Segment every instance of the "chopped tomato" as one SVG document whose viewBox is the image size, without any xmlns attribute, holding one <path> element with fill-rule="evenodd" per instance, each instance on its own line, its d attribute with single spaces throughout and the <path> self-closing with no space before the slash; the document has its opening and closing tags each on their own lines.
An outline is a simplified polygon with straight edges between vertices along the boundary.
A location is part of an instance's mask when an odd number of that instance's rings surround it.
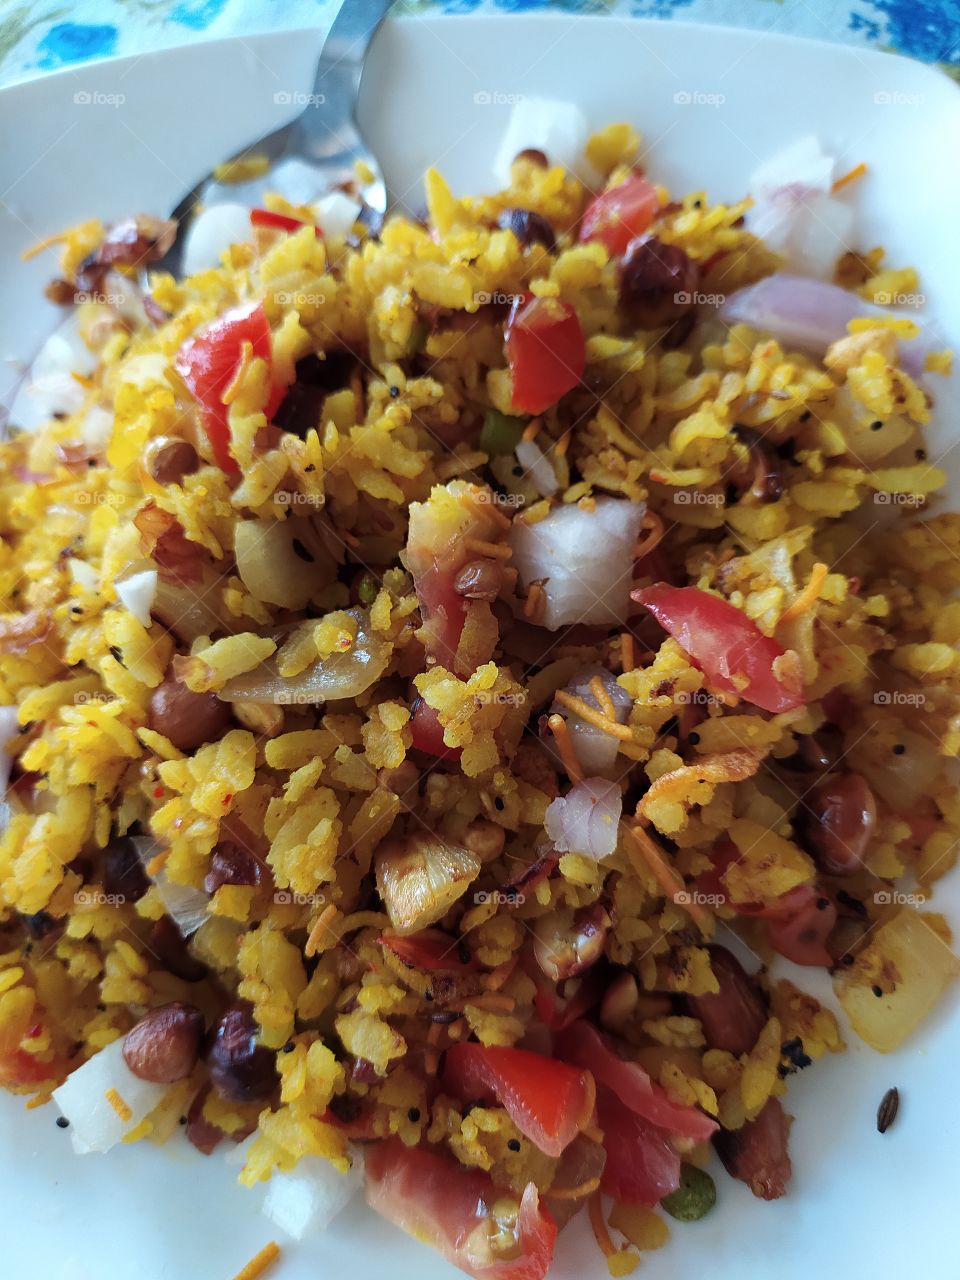
<svg viewBox="0 0 960 1280">
<path fill-rule="evenodd" d="M 436 929 L 424 929 L 417 933 L 405 936 L 381 935 L 379 943 L 394 953 L 405 964 L 424 970 L 462 971 L 475 969 L 477 965 L 474 960 L 463 961 L 458 954 L 458 940 Z"/>
<path fill-rule="evenodd" d="M 458 747 L 452 748 L 446 746 L 443 739 L 443 729 L 436 710 L 428 705 L 423 698 L 419 697 L 413 703 L 411 724 L 412 746 L 433 756 L 443 759 L 459 759 L 462 750 Z"/>
<path fill-rule="evenodd" d="M 624 1203 L 652 1206 L 678 1188 L 680 1177 L 680 1157 L 670 1144 L 667 1133 L 646 1121 L 622 1102 L 612 1090 L 600 1087 L 597 1098 L 597 1114 L 603 1137 L 606 1159 L 601 1177 L 601 1190 Z"/>
<path fill-rule="evenodd" d="M 763 709 L 775 713 L 803 706 L 802 690 L 789 685 L 775 675 L 772 669 L 774 663 L 784 656 L 785 650 L 774 640 L 764 635 L 748 616 L 726 600 L 694 587 L 674 587 L 663 582 L 632 592 L 632 598 L 646 607 L 663 627 L 680 645 L 716 688 L 734 694 Z"/>
<path fill-rule="evenodd" d="M 203 424 L 217 463 L 226 473 L 237 474 L 239 469 L 230 451 L 228 408 L 221 399 L 237 370 L 245 342 L 249 342 L 254 356 L 270 362 L 272 353 L 270 330 L 262 302 L 252 302 L 231 309 L 182 344 L 175 358 L 175 368 L 202 409 Z M 269 421 L 286 392 L 283 385 L 275 385 L 264 410 Z"/>
<path fill-rule="evenodd" d="M 16 1090 L 56 1078 L 58 1068 L 56 1064 L 40 1062 L 34 1055 L 18 1049 L 11 1053 L 0 1056 L 0 1087 Z"/>
<path fill-rule="evenodd" d="M 499 1221 L 493 1215 L 494 1207 L 510 1199 L 512 1194 L 496 1187 L 488 1174 L 476 1169 L 465 1169 L 443 1155 L 424 1147 L 408 1148 L 396 1137 L 369 1146 L 365 1159 L 365 1195 L 371 1207 L 414 1238 L 435 1248 L 447 1261 L 478 1280 L 544 1280 L 552 1259 L 557 1229 L 550 1212 L 540 1204 L 537 1187 L 529 1182 L 519 1200 L 515 1221 L 502 1215 Z"/>
<path fill-rule="evenodd" d="M 650 1123 L 676 1136 L 690 1137 L 699 1142 L 708 1140 L 718 1127 L 712 1119 L 696 1108 L 672 1102 L 660 1085 L 654 1082 L 639 1064 L 621 1058 L 606 1039 L 592 1025 L 579 1020 L 556 1036 L 554 1049 L 559 1058 L 585 1068 L 591 1072 L 597 1084 L 611 1089 L 625 1106 Z"/>
<path fill-rule="evenodd" d="M 834 961 L 826 947 L 826 942 L 837 921 L 837 908 L 834 902 L 812 885 L 802 885 L 784 895 L 780 901 L 781 911 L 777 916 L 770 915 L 767 926 L 767 935 L 771 946 L 781 955 L 799 965 L 821 967 L 831 967 Z"/>
<path fill-rule="evenodd" d="M 558 984 L 547 978 L 532 956 L 524 961 L 524 969 L 537 987 L 533 1002 L 538 1015 L 546 1027 L 552 1031 L 561 1030 L 583 1016 L 601 1000 L 609 981 L 609 974 L 599 965 L 587 971 L 582 978 L 574 980 L 574 993 L 569 996 L 560 995 Z"/>
<path fill-rule="evenodd" d="M 443 1087 L 462 1100 L 482 1098 L 499 1102 L 522 1133 L 548 1155 L 557 1156 L 588 1123 L 593 1113 L 595 1090 L 589 1074 L 566 1064 L 523 1049 L 459 1042 L 447 1050 L 443 1075 Z"/>
<path fill-rule="evenodd" d="M 520 413 L 539 414 L 553 405 L 566 393 L 579 384 L 585 367 L 585 341 L 576 311 L 569 303 L 557 298 L 528 297 L 524 295 L 513 303 L 506 331 L 506 353 L 512 376 L 513 406 Z"/>
<path fill-rule="evenodd" d="M 598 240 L 603 243 L 612 255 L 618 256 L 624 253 L 630 240 L 644 233 L 655 217 L 659 204 L 656 190 L 644 177 L 635 174 L 621 184 L 605 191 L 589 204 L 581 221 L 580 241 Z"/>
<path fill-rule="evenodd" d="M 251 225 L 272 229 L 278 229 L 293 232 L 308 224 L 298 218 L 261 208 L 253 208 L 250 213 Z M 321 228 L 315 227 L 316 238 L 322 239 L 323 234 Z"/>
</svg>

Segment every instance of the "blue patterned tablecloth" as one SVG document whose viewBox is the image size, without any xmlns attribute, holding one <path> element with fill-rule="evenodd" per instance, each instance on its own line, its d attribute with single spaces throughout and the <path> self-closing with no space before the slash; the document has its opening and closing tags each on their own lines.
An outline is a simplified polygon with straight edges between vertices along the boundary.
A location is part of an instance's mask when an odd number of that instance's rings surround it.
<svg viewBox="0 0 960 1280">
<path fill-rule="evenodd" d="M 303 27 L 328 21 L 337 0 L 0 0 L 0 85 L 97 58 L 142 52 L 210 38 Z M 665 19 L 676 18 L 803 35 L 895 50 L 928 62 L 937 62 L 960 80 L 960 0 L 398 0 L 398 11 L 467 13 L 479 10 L 520 11 L 553 9 L 569 12 L 628 14 Z"/>
</svg>

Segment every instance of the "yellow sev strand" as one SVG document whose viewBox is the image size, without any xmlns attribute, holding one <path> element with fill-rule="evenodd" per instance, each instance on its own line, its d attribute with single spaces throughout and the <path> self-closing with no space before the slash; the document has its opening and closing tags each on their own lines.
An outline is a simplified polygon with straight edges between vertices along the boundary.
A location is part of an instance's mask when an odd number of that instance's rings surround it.
<svg viewBox="0 0 960 1280">
<path fill-rule="evenodd" d="M 662 520 L 658 514 L 652 511 L 648 510 L 644 516 L 643 525 L 648 531 L 646 535 L 639 540 L 634 549 L 634 557 L 640 558 L 651 552 L 662 540 L 666 531 Z"/>
<path fill-rule="evenodd" d="M 133 1114 L 131 1109 L 115 1088 L 112 1087 L 105 1092 L 105 1098 L 122 1122 L 126 1124 L 131 1120 Z"/>
<path fill-rule="evenodd" d="M 634 670 L 636 665 L 634 639 L 632 633 L 628 632 L 623 632 L 621 639 L 621 660 L 622 670 L 624 673 Z"/>
<path fill-rule="evenodd" d="M 527 425 L 523 431 L 521 439 L 528 442 L 535 440 L 542 426 L 542 419 L 539 417 L 534 417 Z"/>
<path fill-rule="evenodd" d="M 609 1233 L 603 1212 L 602 1195 L 598 1190 L 591 1197 L 588 1204 L 588 1214 L 592 1230 L 599 1248 L 608 1259 L 618 1251 Z"/>
<path fill-rule="evenodd" d="M 307 939 L 304 950 L 305 957 L 311 957 L 318 952 L 324 934 L 329 928 L 338 913 L 337 907 L 333 904 L 328 904 L 317 919 Z"/>
<path fill-rule="evenodd" d="M 623 741 L 633 742 L 633 734 L 629 727 L 620 723 L 592 707 L 580 698 L 561 690 L 556 693 L 556 700 L 562 705 L 596 727 Z"/>
<path fill-rule="evenodd" d="M 226 406 L 232 404 L 236 397 L 252 362 L 253 356 L 253 344 L 248 340 L 243 340 L 239 362 L 233 377 L 221 395 L 221 403 Z"/>
<path fill-rule="evenodd" d="M 678 893 L 688 898 L 683 881 L 664 859 L 662 852 L 646 831 L 638 824 L 626 823 L 626 827 L 642 857 L 646 868 L 650 870 L 670 901 L 676 902 Z M 689 915 L 700 925 L 706 924 L 708 917 L 700 905 L 692 901 L 682 901 L 677 905 L 682 905 Z M 631 860 L 636 864 L 636 860 L 631 852 Z"/>
<path fill-rule="evenodd" d="M 512 555 L 512 549 L 509 545 L 495 543 L 485 540 L 467 537 L 464 541 L 464 545 L 467 550 L 476 554 L 504 560 L 509 559 Z"/>
<path fill-rule="evenodd" d="M 592 1194 L 599 1189 L 600 1180 L 597 1176 L 575 1187 L 558 1189 L 553 1187 L 546 1193 L 550 1198 L 571 1200 L 583 1198 Z"/>
<path fill-rule="evenodd" d="M 611 719 L 616 719 L 616 710 L 608 692 L 599 676 L 593 676 L 589 682 L 589 687 L 602 712 Z"/>
<path fill-rule="evenodd" d="M 832 184 L 831 191 L 835 193 L 857 180 L 866 174 L 867 170 L 867 163 L 861 162 L 839 178 Z"/>
<path fill-rule="evenodd" d="M 523 608 L 523 614 L 525 618 L 539 620 L 544 613 L 545 599 L 543 586 L 541 582 L 535 580 L 530 587 Z"/>
<path fill-rule="evenodd" d="M 20 256 L 22 262 L 26 262 L 31 260 L 47 249 L 61 243 L 67 240 L 69 233 L 65 231 L 44 238 L 36 242 L 23 251 Z"/>
<path fill-rule="evenodd" d="M 281 1251 L 280 1247 L 275 1241 L 271 1241 L 237 1273 L 233 1280 L 258 1280 L 275 1261 L 280 1257 Z"/>
<path fill-rule="evenodd" d="M 571 431 L 567 430 L 559 439 L 556 444 L 554 450 L 555 455 L 559 457 L 564 457 L 568 451 L 571 440 Z"/>
<path fill-rule="evenodd" d="M 583 781 L 583 775 L 575 753 L 569 728 L 563 717 L 558 714 L 554 714 L 548 717 L 548 726 L 552 733 L 565 770 L 572 782 L 579 783 Z"/>
<path fill-rule="evenodd" d="M 788 621 L 808 611 L 817 601 L 828 573 L 828 566 L 821 562 L 816 562 L 812 568 L 810 578 L 805 588 L 801 592 L 781 615 L 780 622 Z"/>
</svg>

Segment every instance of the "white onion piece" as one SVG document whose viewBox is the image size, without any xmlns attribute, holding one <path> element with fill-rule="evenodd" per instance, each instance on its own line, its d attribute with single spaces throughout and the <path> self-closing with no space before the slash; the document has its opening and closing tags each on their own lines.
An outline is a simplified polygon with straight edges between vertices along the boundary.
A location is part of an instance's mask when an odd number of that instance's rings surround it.
<svg viewBox="0 0 960 1280">
<path fill-rule="evenodd" d="M 312 208 L 322 233 L 327 236 L 345 236 L 350 233 L 362 210 L 361 202 L 340 191 L 334 191 L 313 203 Z"/>
<path fill-rule="evenodd" d="M 755 196 L 794 184 L 800 185 L 810 190 L 829 191 L 833 180 L 835 162 L 833 157 L 825 153 L 815 135 L 804 135 L 769 157 L 756 168 L 750 178 L 749 191 Z"/>
<path fill-rule="evenodd" d="M 122 1056 L 123 1040 L 122 1036 L 97 1053 L 73 1072 L 52 1096 L 63 1115 L 70 1121 L 72 1145 L 78 1154 L 105 1153 L 140 1124 L 146 1116 L 161 1103 L 170 1086 L 143 1081 L 130 1071 Z M 123 1120 L 105 1096 L 113 1088 L 131 1112 L 129 1119 Z"/>
<path fill-rule="evenodd" d="M 147 868 L 150 862 L 163 847 L 160 843 L 151 837 L 132 837 L 132 842 L 145 872 L 155 887 L 168 914 L 174 921 L 180 933 L 186 939 L 193 935 L 208 918 L 209 895 L 191 886 L 178 884 L 170 879 L 162 868 L 152 872 Z"/>
<path fill-rule="evenodd" d="M 103 452 L 109 443 L 112 433 L 114 421 L 114 415 L 100 405 L 91 405 L 84 416 L 81 431 L 83 442 L 96 452 Z"/>
<path fill-rule="evenodd" d="M 530 525 L 515 519 L 510 536 L 513 563 L 525 588 L 537 580 L 544 580 L 545 608 L 541 624 L 552 631 L 569 624 L 612 625 L 624 623 L 629 613 L 634 551 L 646 505 L 609 497 L 598 498 L 592 511 L 574 504 L 559 506 L 544 519 Z"/>
<path fill-rule="evenodd" d="M 553 800 L 547 808 L 543 827 L 558 851 L 575 853 L 598 860 L 613 853 L 617 844 L 618 828 L 622 810 L 622 798 L 619 787 L 614 783 L 598 778 L 589 778 L 573 786 L 566 795 Z"/>
<path fill-rule="evenodd" d="M 257 520 L 241 520 L 236 524 L 234 549 L 238 575 L 255 598 L 290 609 L 302 609 L 316 592 L 332 580 L 334 570 L 323 544 L 317 536 L 310 521 L 293 519 L 268 523 Z"/>
<path fill-rule="evenodd" d="M 249 206 L 237 203 L 225 203 L 207 206 L 190 221 L 183 250 L 182 269 L 185 276 L 219 266 L 222 253 L 232 244 L 250 241 L 252 237 Z"/>
<path fill-rule="evenodd" d="M 572 172 L 584 170 L 584 150 L 589 131 L 586 118 L 579 106 L 572 102 L 533 97 L 523 97 L 514 106 L 494 162 L 494 177 L 504 186 L 509 185 L 511 165 L 517 154 L 526 149 L 538 149 L 546 155 L 551 164 L 558 165 Z"/>
<path fill-rule="evenodd" d="M 74 310 L 44 343 L 31 363 L 26 379 L 21 385 L 10 408 L 10 422 L 24 430 L 33 431 L 46 423 L 56 414 L 72 414 L 82 407 L 87 391 L 73 374 L 86 376 L 93 373 L 98 360 L 80 335 L 80 313 Z"/>
<path fill-rule="evenodd" d="M 142 569 L 115 583 L 118 599 L 143 626 L 149 628 L 152 623 L 151 610 L 157 593 L 158 574 L 156 569 Z"/>
<path fill-rule="evenodd" d="M 580 717 L 558 702 L 554 702 L 550 712 L 563 715 L 566 719 L 572 738 L 575 754 L 583 772 L 588 775 L 604 774 L 614 765 L 618 752 L 618 739 Z M 568 683 L 565 690 L 599 711 L 600 705 L 590 687 L 591 679 L 599 678 L 614 706 L 617 723 L 626 723 L 633 704 L 630 694 L 619 685 L 612 673 L 597 663 L 584 669 Z"/>
<path fill-rule="evenodd" d="M 838 286 L 785 273 L 776 273 L 729 296 L 720 308 L 719 315 L 728 324 L 743 323 L 760 332 L 775 337 L 784 347 L 822 356 L 832 343 L 848 335 L 847 326 L 850 320 L 863 316 L 893 317 L 903 314 L 893 309 L 881 308 Z M 934 348 L 929 336 L 921 332 L 916 338 L 902 342 L 900 348 L 901 364 L 909 373 L 920 373 L 926 354 Z M 914 316 L 909 316 L 916 324 L 921 322 Z"/>
<path fill-rule="evenodd" d="M 515 452 L 517 460 L 526 471 L 541 495 L 549 497 L 558 492 L 560 487 L 553 465 L 536 442 L 531 440 L 522 440 L 517 444 Z"/>
<path fill-rule="evenodd" d="M 7 749 L 8 745 L 18 737 L 19 733 L 18 710 L 16 706 L 0 706 L 0 795 L 5 794 L 10 782 L 13 760 Z M 1 823 L 0 829 L 7 824 Z"/>
<path fill-rule="evenodd" d="M 75 557 L 68 557 L 65 563 L 72 581 L 76 585 L 86 590 L 97 591 L 99 584 L 99 578 L 97 572 L 90 564 Z"/>
<path fill-rule="evenodd" d="M 297 1241 L 303 1239 L 307 1234 L 324 1230 L 347 1205 L 362 1186 L 362 1161 L 355 1155 L 350 1171 L 343 1175 L 325 1158 L 307 1155 L 301 1158 L 290 1173 L 275 1172 L 269 1180 L 262 1208 L 265 1214 L 275 1225 Z"/>
</svg>

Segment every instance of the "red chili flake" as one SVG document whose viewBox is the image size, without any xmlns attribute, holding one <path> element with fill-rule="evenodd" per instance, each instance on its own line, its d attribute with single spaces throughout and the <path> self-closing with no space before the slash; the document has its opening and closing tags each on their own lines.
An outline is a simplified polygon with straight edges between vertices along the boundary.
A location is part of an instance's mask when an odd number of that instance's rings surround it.
<svg viewBox="0 0 960 1280">
<path fill-rule="evenodd" d="M 25 1039 L 30 1039 L 39 1037 L 42 1032 L 42 1025 L 38 1023 L 31 1026 L 26 1032 L 24 1036 Z"/>
<path fill-rule="evenodd" d="M 165 793 L 165 789 L 161 786 L 159 786 L 154 789 L 153 794 L 154 798 L 161 798 Z"/>
<path fill-rule="evenodd" d="M 233 797 L 233 793 L 229 793 L 225 795 L 222 802 L 224 806 L 228 806 L 232 801 Z"/>
</svg>

